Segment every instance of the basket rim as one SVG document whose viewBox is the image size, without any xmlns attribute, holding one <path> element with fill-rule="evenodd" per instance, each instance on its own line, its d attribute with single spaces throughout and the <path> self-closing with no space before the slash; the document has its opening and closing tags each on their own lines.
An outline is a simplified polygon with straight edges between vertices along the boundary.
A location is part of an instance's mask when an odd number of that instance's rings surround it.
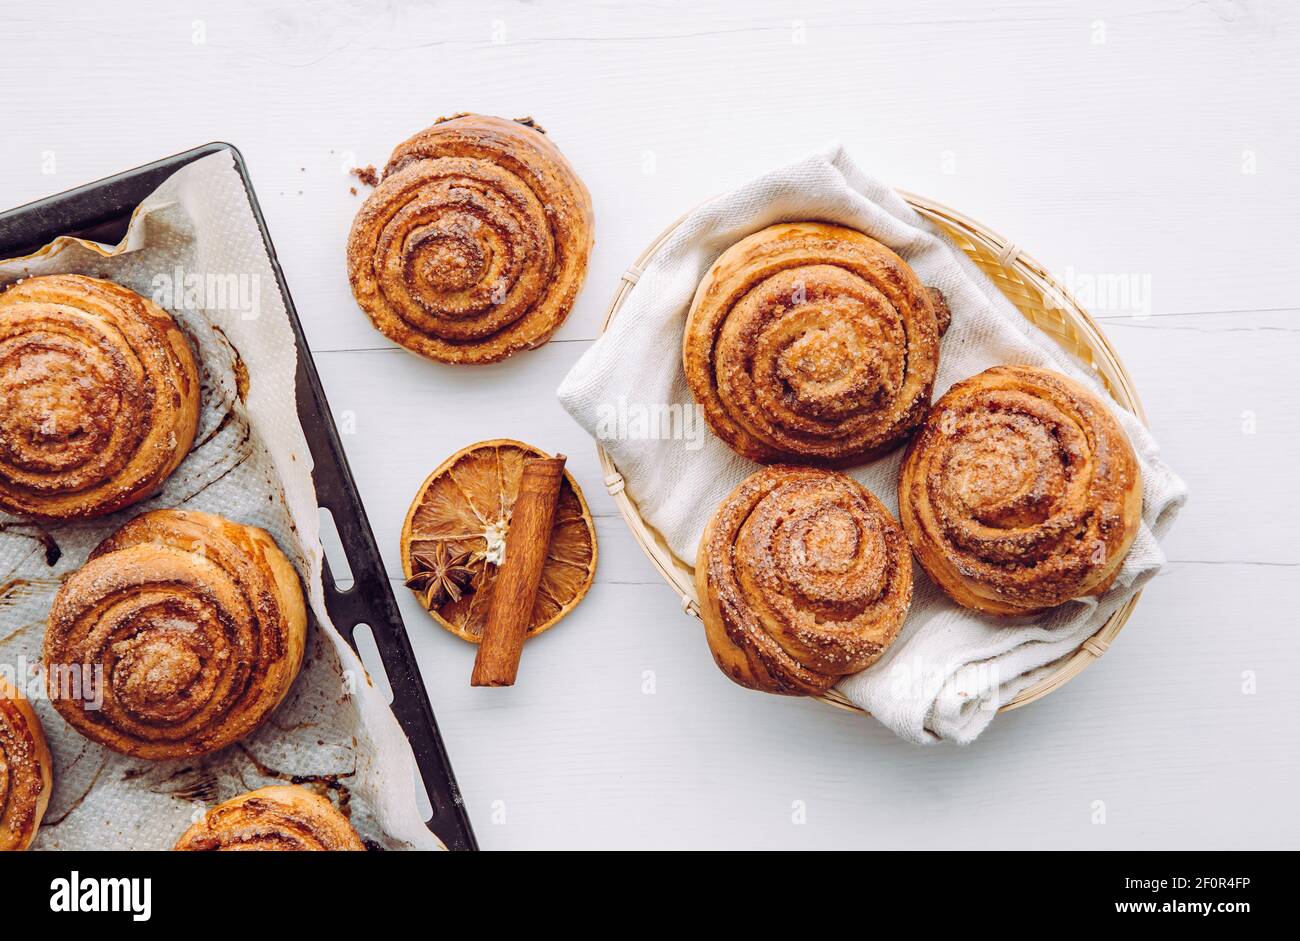
<svg viewBox="0 0 1300 941">
<path fill-rule="evenodd" d="M 1000 264 L 1034 287 L 1042 296 L 1052 296 L 1064 319 L 1081 332 L 1098 363 L 1082 362 L 1076 354 L 1057 343 L 1071 358 L 1098 374 L 1110 397 L 1147 425 L 1147 416 L 1128 370 L 1096 320 L 1042 264 L 995 230 L 942 203 L 904 190 L 895 190 L 915 212 L 942 228 L 956 229 L 997 257 Z M 684 612 L 699 618 L 700 614 L 692 567 L 669 550 L 661 535 L 641 517 L 635 502 L 627 492 L 622 475 L 606 449 L 597 440 L 596 447 L 606 488 L 636 541 L 661 576 L 678 595 Z M 1014 710 L 1042 698 L 1066 684 L 1099 659 L 1127 623 L 1142 593 L 1140 589 L 1074 650 L 1048 665 L 1051 671 L 999 708 L 998 713 Z M 659 233 L 624 272 L 600 324 L 599 335 L 604 333 L 643 273 L 646 266 L 676 229 L 690 216 L 694 208 L 681 215 Z M 831 706 L 866 716 L 870 715 L 834 688 L 814 698 Z"/>
</svg>

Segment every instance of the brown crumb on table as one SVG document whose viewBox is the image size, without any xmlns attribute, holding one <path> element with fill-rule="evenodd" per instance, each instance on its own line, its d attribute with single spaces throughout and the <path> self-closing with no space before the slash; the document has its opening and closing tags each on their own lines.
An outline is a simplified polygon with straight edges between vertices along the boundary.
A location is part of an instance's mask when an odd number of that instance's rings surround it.
<svg viewBox="0 0 1300 941">
<path fill-rule="evenodd" d="M 374 188 L 378 183 L 378 175 L 374 165 L 369 165 L 364 167 L 354 167 L 350 172 L 363 184 Z"/>
<path fill-rule="evenodd" d="M 357 187 L 353 186 L 349 188 L 351 195 L 357 195 Z"/>
</svg>

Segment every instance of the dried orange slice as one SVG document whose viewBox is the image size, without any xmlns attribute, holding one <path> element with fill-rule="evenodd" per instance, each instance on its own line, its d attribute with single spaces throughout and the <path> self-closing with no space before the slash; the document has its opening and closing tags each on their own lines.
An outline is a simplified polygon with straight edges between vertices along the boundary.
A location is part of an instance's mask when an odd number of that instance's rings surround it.
<svg viewBox="0 0 1300 941">
<path fill-rule="evenodd" d="M 484 629 L 525 459 L 551 456 L 530 445 L 515 440 L 497 439 L 472 444 L 451 455 L 423 482 L 410 507 L 401 532 L 401 554 L 404 574 L 436 622 L 471 643 L 479 643 Z M 593 581 L 597 558 L 596 534 L 590 510 L 575 479 L 565 471 L 547 556 L 527 636 L 541 634 L 570 612 L 586 594 Z M 446 577 L 421 580 L 413 576 L 428 573 L 429 564 L 435 564 Z"/>
</svg>

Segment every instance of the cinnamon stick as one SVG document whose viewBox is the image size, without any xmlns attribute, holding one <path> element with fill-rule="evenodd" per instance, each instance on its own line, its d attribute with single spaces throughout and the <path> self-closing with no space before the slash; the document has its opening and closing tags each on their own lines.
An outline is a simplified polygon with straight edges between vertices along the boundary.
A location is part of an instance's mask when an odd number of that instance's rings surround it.
<svg viewBox="0 0 1300 941">
<path fill-rule="evenodd" d="M 471 679 L 472 686 L 509 686 L 514 684 L 522 651 L 547 555 L 566 459 L 563 454 L 552 458 L 531 458 L 524 461 L 519 490 L 506 536 L 505 553 L 494 587 L 483 636 L 477 654 Z"/>
</svg>

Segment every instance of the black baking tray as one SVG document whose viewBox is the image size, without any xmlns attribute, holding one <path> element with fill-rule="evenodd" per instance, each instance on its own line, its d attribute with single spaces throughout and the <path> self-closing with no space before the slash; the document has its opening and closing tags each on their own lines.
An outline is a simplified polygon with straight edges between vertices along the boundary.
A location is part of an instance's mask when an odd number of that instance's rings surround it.
<svg viewBox="0 0 1300 941">
<path fill-rule="evenodd" d="M 59 235 L 75 236 L 114 245 L 124 236 L 134 208 L 174 172 L 197 159 L 228 151 L 243 181 L 289 317 L 297 347 L 297 412 L 313 457 L 313 478 L 319 504 L 332 512 L 355 582 L 345 590 L 337 587 L 326 559 L 323 574 L 325 602 L 333 623 L 355 650 L 354 625 L 365 623 L 370 627 L 393 693 L 392 710 L 410 742 L 434 811 L 427 826 L 452 850 L 474 850 L 477 845 L 397 604 L 339 438 L 321 384 L 242 155 L 230 144 L 214 142 L 17 208 L 0 213 L 0 259 L 32 253 Z"/>
</svg>

